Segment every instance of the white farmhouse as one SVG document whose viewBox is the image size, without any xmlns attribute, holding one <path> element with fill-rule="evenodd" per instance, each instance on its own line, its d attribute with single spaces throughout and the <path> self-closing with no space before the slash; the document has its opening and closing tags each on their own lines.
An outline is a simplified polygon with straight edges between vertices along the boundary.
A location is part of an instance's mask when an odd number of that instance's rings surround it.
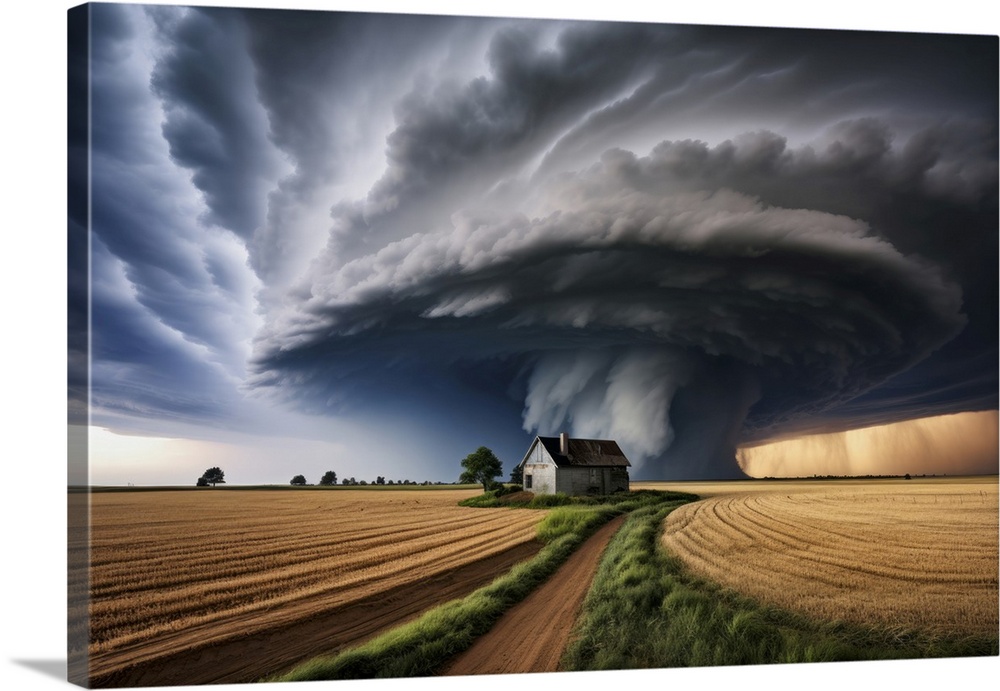
<svg viewBox="0 0 1000 691">
<path fill-rule="evenodd" d="M 539 494 L 561 493 L 573 495 L 596 494 L 600 495 L 629 490 L 628 460 L 616 442 L 611 440 L 571 439 L 565 432 L 558 437 L 536 436 L 519 466 L 522 470 L 524 490 Z"/>
</svg>

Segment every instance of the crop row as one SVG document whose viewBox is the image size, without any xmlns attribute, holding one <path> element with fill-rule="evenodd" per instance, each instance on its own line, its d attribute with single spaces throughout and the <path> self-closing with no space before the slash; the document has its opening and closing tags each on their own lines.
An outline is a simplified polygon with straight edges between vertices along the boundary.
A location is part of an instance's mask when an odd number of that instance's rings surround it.
<svg viewBox="0 0 1000 691">
<path fill-rule="evenodd" d="M 996 484 L 952 485 L 947 492 L 918 485 L 905 485 L 838 488 L 833 484 L 822 490 L 718 496 L 678 509 L 665 521 L 663 543 L 694 573 L 766 603 L 824 619 L 953 633 L 995 632 L 998 625 L 998 505 Z"/>
<path fill-rule="evenodd" d="M 540 513 L 458 508 L 455 492 L 372 493 L 332 492 L 326 493 L 205 491 L 93 495 L 91 557 L 91 654 L 107 654 L 168 633 L 217 623 L 221 632 L 235 616 L 242 619 L 236 635 L 267 627 L 297 602 L 310 602 L 321 608 L 335 607 L 461 566 L 533 539 Z"/>
</svg>

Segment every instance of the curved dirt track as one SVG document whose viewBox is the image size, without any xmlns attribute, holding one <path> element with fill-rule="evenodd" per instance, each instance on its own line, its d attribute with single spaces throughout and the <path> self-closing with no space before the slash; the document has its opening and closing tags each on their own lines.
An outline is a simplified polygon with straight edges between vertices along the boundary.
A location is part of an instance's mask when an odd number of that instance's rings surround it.
<svg viewBox="0 0 1000 691">
<path fill-rule="evenodd" d="M 552 672 L 558 671 L 559 660 L 569 641 L 572 630 L 605 548 L 624 520 L 625 516 L 619 516 L 604 526 L 571 555 L 555 574 L 523 601 L 504 614 L 494 627 L 474 643 L 472 647 L 454 659 L 438 673 L 444 675 L 497 674 Z"/>
<path fill-rule="evenodd" d="M 96 674 L 89 680 L 92 688 L 130 686 L 168 686 L 252 682 L 273 674 L 284 672 L 313 657 L 333 652 L 347 645 L 354 645 L 414 618 L 428 609 L 467 594 L 537 553 L 541 544 L 534 540 L 498 554 L 416 583 L 396 588 L 388 592 L 319 613 L 313 613 L 292 624 L 239 638 L 172 650 L 170 636 L 152 653 L 147 646 L 139 646 L 131 663 L 122 663 L 114 670 Z"/>
</svg>

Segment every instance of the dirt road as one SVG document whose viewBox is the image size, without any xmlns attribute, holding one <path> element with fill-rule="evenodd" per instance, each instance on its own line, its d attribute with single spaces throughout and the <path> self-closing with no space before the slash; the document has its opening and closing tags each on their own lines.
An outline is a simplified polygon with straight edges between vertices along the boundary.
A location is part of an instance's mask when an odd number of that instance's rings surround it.
<svg viewBox="0 0 1000 691">
<path fill-rule="evenodd" d="M 468 650 L 450 662 L 439 674 L 445 675 L 500 674 L 558 671 L 559 660 L 570 638 L 571 632 L 602 555 L 609 541 L 625 519 L 621 515 L 604 526 L 571 556 L 553 576 L 526 599 L 503 615 L 497 624 Z"/>
<path fill-rule="evenodd" d="M 173 646 L 171 636 L 164 636 L 158 646 L 138 645 L 135 651 L 116 651 L 114 659 L 102 659 L 100 655 L 91 660 L 91 687 L 144 686 L 170 686 L 252 682 L 273 674 L 282 672 L 318 655 L 334 652 L 341 647 L 357 644 L 377 634 L 413 619 L 425 611 L 450 600 L 464 596 L 537 553 L 540 543 L 531 542 L 418 583 L 398 588 L 378 596 L 326 611 L 314 612 L 304 606 L 303 618 L 288 625 L 234 639 L 230 638 L 213 642 L 208 635 L 197 645 Z M 192 632 L 186 630 L 184 640 L 189 642 Z"/>
</svg>

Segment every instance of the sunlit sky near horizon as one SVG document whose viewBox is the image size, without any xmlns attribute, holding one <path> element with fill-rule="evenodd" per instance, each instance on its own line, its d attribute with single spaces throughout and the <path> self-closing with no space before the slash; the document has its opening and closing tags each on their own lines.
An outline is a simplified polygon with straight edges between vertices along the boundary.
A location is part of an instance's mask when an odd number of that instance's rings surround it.
<svg viewBox="0 0 1000 691">
<path fill-rule="evenodd" d="M 751 477 L 867 476 L 872 475 L 979 475 L 996 473 L 998 418 L 996 410 L 933 417 L 835 433 L 808 435 L 745 448 L 739 451 L 740 466 Z M 378 464 L 349 464 L 345 448 L 332 442 L 269 438 L 262 445 L 249 439 L 226 442 L 116 434 L 104 428 L 91 428 L 89 453 L 100 461 L 91 471 L 90 484 L 97 486 L 133 485 L 137 486 L 188 485 L 208 467 L 218 466 L 225 470 L 228 484 L 287 484 L 294 475 L 303 474 L 310 484 L 316 484 L 326 471 L 340 468 L 338 479 L 352 477 L 372 483 L 380 473 Z M 422 476 L 405 469 L 386 478 L 398 482 L 406 480 L 453 482 L 457 480 L 446 472 Z M 521 458 L 503 459 L 506 472 Z M 276 458 L 287 459 L 284 463 L 275 463 Z"/>
<path fill-rule="evenodd" d="M 735 447 L 945 415 L 982 443 L 957 462 L 946 453 L 921 461 L 922 472 L 997 472 L 997 37 L 825 32 L 629 23 L 105 5 L 93 8 L 91 274 L 86 273 L 86 213 L 71 202 L 71 288 L 92 298 L 91 408 L 86 409 L 85 357 L 71 361 L 70 424 L 92 423 L 90 483 L 184 484 L 216 464 L 240 484 L 285 483 L 294 475 L 453 481 L 463 456 L 483 444 L 498 452 L 508 473 L 536 433 L 615 438 L 630 457 L 636 479 L 722 478 L 738 475 Z M 840 466 L 830 455 L 754 467 L 823 474 L 821 468 L 897 468 L 890 444 L 876 457 Z M 70 303 L 71 354 L 84 352 L 86 316 L 79 299 Z M 993 410 L 991 418 L 952 415 Z"/>
</svg>

